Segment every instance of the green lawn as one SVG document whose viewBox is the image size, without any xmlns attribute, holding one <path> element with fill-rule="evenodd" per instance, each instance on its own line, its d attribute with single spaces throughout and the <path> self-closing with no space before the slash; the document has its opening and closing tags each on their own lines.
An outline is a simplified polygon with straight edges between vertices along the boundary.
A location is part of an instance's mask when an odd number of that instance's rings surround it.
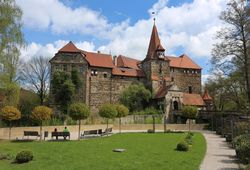
<svg viewBox="0 0 250 170">
<path fill-rule="evenodd" d="M 206 150 L 206 145 L 204 137 L 199 133 L 195 133 L 193 145 L 190 152 L 180 152 L 175 150 L 176 144 L 184 138 L 186 134 L 184 133 L 170 133 L 166 134 L 162 133 L 149 134 L 145 133 L 128 133 L 126 134 L 119 134 L 108 137 L 98 138 L 80 141 L 56 142 L 25 142 L 11 143 L 7 141 L 0 141 L 0 153 L 8 153 L 15 154 L 22 150 L 31 150 L 34 154 L 34 160 L 28 163 L 22 164 L 17 164 L 13 163 L 9 160 L 0 160 L 0 169 L 6 170 L 10 169 L 41 170 L 52 169 L 59 170 L 74 169 L 78 170 L 83 169 L 115 169 L 113 170 L 121 169 L 128 170 L 133 169 L 137 170 L 140 169 L 145 170 L 149 169 L 180 170 L 198 170 Z M 116 153 L 111 150 L 115 148 L 124 148 L 128 151 L 121 153 Z"/>
</svg>

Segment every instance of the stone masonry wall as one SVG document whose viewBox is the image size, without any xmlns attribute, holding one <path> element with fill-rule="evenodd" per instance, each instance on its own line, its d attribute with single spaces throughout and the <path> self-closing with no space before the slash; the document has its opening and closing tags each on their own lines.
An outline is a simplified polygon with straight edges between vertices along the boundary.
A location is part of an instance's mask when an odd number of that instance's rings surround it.
<svg viewBox="0 0 250 170">
<path fill-rule="evenodd" d="M 193 87 L 192 88 L 192 93 L 201 94 L 201 71 L 199 70 L 186 69 L 174 68 L 174 71 L 171 67 L 170 77 L 174 79 L 174 82 L 182 92 L 190 93 L 189 92 L 189 86 Z"/>
</svg>

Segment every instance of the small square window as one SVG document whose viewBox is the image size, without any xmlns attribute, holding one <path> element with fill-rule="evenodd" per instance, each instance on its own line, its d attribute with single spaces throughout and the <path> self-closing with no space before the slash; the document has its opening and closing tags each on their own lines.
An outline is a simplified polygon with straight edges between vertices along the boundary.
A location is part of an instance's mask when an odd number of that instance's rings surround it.
<svg viewBox="0 0 250 170">
<path fill-rule="evenodd" d="M 107 78 L 107 73 L 105 73 L 103 74 L 104 78 Z"/>
</svg>

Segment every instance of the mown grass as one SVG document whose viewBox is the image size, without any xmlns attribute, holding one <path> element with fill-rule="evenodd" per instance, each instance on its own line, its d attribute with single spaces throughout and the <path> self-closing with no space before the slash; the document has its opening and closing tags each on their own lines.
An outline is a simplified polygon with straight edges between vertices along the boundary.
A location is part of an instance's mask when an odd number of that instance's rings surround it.
<svg viewBox="0 0 250 170">
<path fill-rule="evenodd" d="M 33 170 L 50 170 L 87 169 L 99 169 L 103 170 L 107 169 L 111 170 L 112 169 L 136 170 L 140 169 L 145 170 L 159 169 L 170 170 L 198 170 L 206 150 L 206 145 L 204 137 L 199 133 L 195 133 L 193 146 L 189 152 L 180 152 L 175 150 L 177 143 L 185 138 L 186 134 L 184 133 L 170 133 L 166 134 L 162 133 L 149 134 L 145 133 L 127 133 L 125 134 L 119 134 L 107 137 L 79 141 L 55 142 L 20 142 L 16 143 L 5 141 L 0 141 L 0 153 L 6 153 L 15 154 L 22 150 L 31 150 L 34 155 L 34 160 L 28 163 L 20 164 L 11 163 L 11 160 L 0 160 L 0 169 L 6 170 L 11 169 L 20 170 L 18 169 Z M 122 153 L 111 152 L 115 148 L 123 148 L 127 150 Z"/>
</svg>

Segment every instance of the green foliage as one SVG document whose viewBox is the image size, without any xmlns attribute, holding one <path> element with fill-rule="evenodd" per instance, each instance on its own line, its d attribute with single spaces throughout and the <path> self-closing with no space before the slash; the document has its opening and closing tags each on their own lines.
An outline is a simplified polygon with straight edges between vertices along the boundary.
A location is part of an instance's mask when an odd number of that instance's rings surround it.
<svg viewBox="0 0 250 170">
<path fill-rule="evenodd" d="M 190 145 L 194 144 L 193 143 L 193 133 L 188 133 L 186 137 L 185 136 L 185 141 Z"/>
<path fill-rule="evenodd" d="M 82 82 L 79 75 L 80 75 L 77 69 L 73 69 L 71 72 L 71 78 L 72 82 L 75 86 L 76 90 L 77 90 L 81 87 L 82 83 Z"/>
<path fill-rule="evenodd" d="M 17 120 L 21 118 L 21 112 L 16 108 L 12 106 L 5 106 L 5 107 L 1 109 L 1 115 L 2 119 L 9 121 Z"/>
<path fill-rule="evenodd" d="M 244 170 L 250 170 L 250 164 L 248 164 L 245 168 Z"/>
<path fill-rule="evenodd" d="M 4 153 L 0 153 L 0 160 L 11 160 L 15 157 L 13 155 L 9 153 L 5 154 Z"/>
<path fill-rule="evenodd" d="M 109 104 L 104 104 L 104 106 L 103 104 L 99 110 L 99 115 L 102 117 L 110 119 L 116 117 L 118 113 L 116 109 L 115 105 Z"/>
<path fill-rule="evenodd" d="M 52 109 L 48 107 L 44 106 L 38 106 L 34 108 L 32 112 L 32 116 L 31 114 L 32 119 L 39 120 L 37 121 L 42 121 L 50 119 L 52 115 Z"/>
<path fill-rule="evenodd" d="M 25 115 L 31 115 L 33 108 L 39 105 L 39 98 L 34 92 L 22 89 L 20 91 L 19 108 L 22 114 Z"/>
<path fill-rule="evenodd" d="M 237 122 L 234 127 L 234 137 L 244 134 L 250 134 L 250 123 L 248 122 Z"/>
<path fill-rule="evenodd" d="M 10 83 L 6 84 L 6 85 L 3 90 L 4 90 L 4 97 L 5 95 L 4 101 L 4 105 L 9 105 L 17 107 L 16 106 L 18 105 L 19 101 L 19 96 L 20 90 L 19 86 L 15 83 Z"/>
<path fill-rule="evenodd" d="M 53 75 L 52 82 L 51 80 L 52 88 L 52 92 L 54 95 L 55 103 L 60 105 L 61 109 L 64 113 L 67 113 L 67 110 L 70 103 L 72 103 L 74 97 L 75 91 L 75 86 L 72 82 L 72 81 L 67 74 L 63 71 L 56 71 Z"/>
<path fill-rule="evenodd" d="M 87 119 L 90 114 L 90 110 L 88 106 L 86 104 L 82 103 L 74 103 L 70 105 L 69 110 L 69 114 L 72 118 L 72 119 L 76 120 Z"/>
<path fill-rule="evenodd" d="M 124 117 L 128 115 L 129 113 L 129 111 L 127 107 L 121 104 L 117 104 L 116 107 L 117 113 L 117 117 Z"/>
<path fill-rule="evenodd" d="M 128 107 L 131 112 L 135 111 L 139 111 L 144 109 L 144 108 L 148 106 L 150 100 L 152 95 L 151 94 L 150 90 L 146 89 L 143 84 L 134 84 L 132 85 L 131 85 L 122 92 L 120 98 L 120 102 L 126 106 Z"/>
<path fill-rule="evenodd" d="M 19 163 L 25 163 L 30 161 L 33 160 L 33 153 L 30 151 L 23 151 L 19 152 L 16 156 L 16 162 Z"/>
<path fill-rule="evenodd" d="M 144 114 L 149 115 L 157 115 L 161 114 L 161 112 L 153 107 L 148 107 L 150 108 L 146 108 L 144 112 Z"/>
<path fill-rule="evenodd" d="M 176 149 L 179 151 L 185 151 L 185 152 L 189 150 L 189 146 L 187 142 L 185 141 L 181 141 L 183 142 L 178 143 Z"/>
<path fill-rule="evenodd" d="M 197 117 L 198 111 L 197 107 L 193 106 L 185 106 L 183 107 L 181 113 L 182 111 L 182 116 L 188 119 L 195 119 Z"/>
<path fill-rule="evenodd" d="M 246 163 L 250 163 L 250 134 L 245 134 L 238 136 L 233 139 L 233 143 L 235 147 L 237 157 L 243 162 Z"/>
<path fill-rule="evenodd" d="M 0 61 L 4 66 L 4 72 L 0 73 L 0 85 L 1 87 L 5 86 L 6 83 L 11 83 L 14 81 L 18 62 L 18 57 L 20 53 L 19 51 L 20 47 L 22 47 L 24 43 L 24 41 L 21 27 L 22 25 L 21 20 L 22 22 L 22 13 L 21 9 L 17 6 L 14 0 L 4 0 L 6 1 L 1 1 L 0 6 L 0 12 L 1 10 L 0 19 L 0 38 L 1 36 L 0 45 Z"/>
</svg>

